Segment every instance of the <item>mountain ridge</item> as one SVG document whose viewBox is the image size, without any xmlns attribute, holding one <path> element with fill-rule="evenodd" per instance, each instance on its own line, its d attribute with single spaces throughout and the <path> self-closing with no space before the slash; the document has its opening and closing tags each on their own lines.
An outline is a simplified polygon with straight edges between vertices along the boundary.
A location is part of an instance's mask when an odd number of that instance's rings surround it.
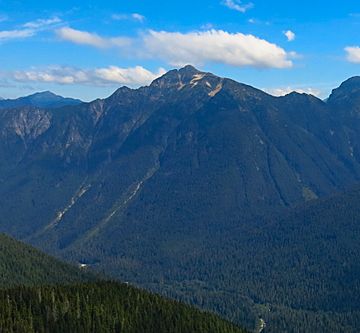
<svg viewBox="0 0 360 333">
<path fill-rule="evenodd" d="M 34 107 L 49 108 L 60 108 L 60 107 L 76 105 L 83 103 L 81 100 L 77 99 L 63 97 L 55 94 L 50 91 L 43 91 L 41 92 L 37 92 L 33 94 L 26 96 L 21 97 L 14 99 L 0 99 L 0 109 L 13 108 L 30 106 Z"/>
</svg>

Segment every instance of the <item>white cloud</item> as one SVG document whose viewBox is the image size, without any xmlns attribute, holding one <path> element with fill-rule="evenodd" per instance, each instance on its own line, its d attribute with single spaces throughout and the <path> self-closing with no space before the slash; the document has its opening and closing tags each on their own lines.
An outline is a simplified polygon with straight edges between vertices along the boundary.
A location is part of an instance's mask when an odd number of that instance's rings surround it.
<svg viewBox="0 0 360 333">
<path fill-rule="evenodd" d="M 37 29 L 45 27 L 52 26 L 56 24 L 61 23 L 62 21 L 61 19 L 57 17 L 52 17 L 54 18 L 46 19 L 38 19 L 34 21 L 28 22 L 23 25 L 23 27 L 33 29 Z"/>
<path fill-rule="evenodd" d="M 36 32 L 32 29 L 22 29 L 18 30 L 6 30 L 0 31 L 0 42 L 3 41 L 11 40 L 12 39 L 16 39 L 27 38 L 35 35 Z"/>
<path fill-rule="evenodd" d="M 113 85 L 124 85 L 135 86 L 146 85 L 150 83 L 155 79 L 165 73 L 165 70 L 161 68 L 156 72 L 152 72 L 141 66 L 126 68 L 122 68 L 115 66 L 111 66 L 102 68 L 90 69 L 79 69 L 71 67 L 54 66 L 43 69 L 33 69 L 22 71 L 17 71 L 7 74 L 8 78 L 21 82 L 55 83 L 60 84 L 76 84 L 96 86 Z"/>
<path fill-rule="evenodd" d="M 38 19 L 34 21 L 28 22 L 22 25 L 21 29 L 6 30 L 0 31 L 0 41 L 6 41 L 15 39 L 19 39 L 28 38 L 36 35 L 38 32 L 51 29 L 56 25 L 62 22 L 58 17 L 54 17 L 49 19 Z M 4 20 L 0 14 L 0 21 Z M 8 18 L 4 18 L 5 20 Z"/>
<path fill-rule="evenodd" d="M 86 31 L 82 31 L 70 28 L 71 27 L 64 27 L 57 30 L 56 31 L 57 36 L 61 39 L 67 41 L 77 44 L 87 45 L 99 48 L 120 47 L 126 46 L 130 44 L 130 39 L 123 37 L 108 38 L 102 37 L 95 33 L 91 33 Z"/>
<path fill-rule="evenodd" d="M 254 6 L 253 3 L 242 4 L 242 1 L 238 0 L 225 0 L 221 3 L 227 7 L 233 10 L 243 13 L 250 9 Z"/>
<path fill-rule="evenodd" d="M 350 47 L 346 47 L 345 50 L 347 54 L 347 59 L 349 62 L 356 63 L 360 63 L 360 47 L 356 46 L 348 46 Z"/>
<path fill-rule="evenodd" d="M 234 66 L 249 66 L 263 68 L 287 68 L 293 65 L 290 59 L 294 54 L 288 53 L 281 47 L 252 35 L 247 35 L 240 33 L 230 33 L 220 30 L 208 30 L 210 31 L 185 33 L 160 31 L 149 31 L 149 33 L 143 36 L 143 41 L 145 49 L 145 53 L 152 57 L 160 57 L 165 59 L 171 64 L 176 66 L 190 63 L 195 64 L 202 64 L 208 62 L 222 63 Z"/>
<path fill-rule="evenodd" d="M 296 35 L 293 31 L 289 30 L 285 31 L 283 33 L 286 37 L 289 42 L 294 41 L 296 37 Z"/>
<path fill-rule="evenodd" d="M 113 20 L 121 21 L 122 20 L 132 20 L 140 22 L 144 22 L 146 18 L 142 15 L 138 13 L 134 13 L 130 14 L 114 14 L 111 16 Z"/>
<path fill-rule="evenodd" d="M 121 68 L 114 66 L 109 67 L 96 69 L 94 73 L 96 77 L 105 82 L 109 82 L 121 84 L 136 85 L 146 85 L 152 82 L 153 80 L 162 75 L 165 74 L 165 70 L 161 68 L 155 73 L 152 72 L 146 69 L 141 66 L 137 66 L 132 68 Z"/>
<path fill-rule="evenodd" d="M 133 39 L 122 37 L 110 38 L 101 36 L 97 34 L 78 30 L 68 27 L 63 27 L 55 31 L 61 40 L 69 41 L 73 43 L 92 46 L 98 48 L 105 48 L 116 47 L 133 57 L 140 58 L 162 59 L 175 66 L 181 66 L 187 64 L 201 65 L 209 62 L 226 64 L 233 66 L 242 67 L 247 66 L 261 68 L 288 68 L 293 66 L 292 60 L 298 56 L 295 52 L 288 52 L 277 45 L 252 35 L 247 35 L 240 33 L 230 33 L 225 31 L 212 29 L 203 31 L 184 33 L 178 32 L 156 31 L 151 30 Z"/>
<path fill-rule="evenodd" d="M 322 93 L 319 89 L 313 88 L 300 88 L 286 87 L 282 87 L 280 88 L 271 88 L 265 89 L 263 90 L 274 96 L 284 96 L 293 92 L 310 94 L 314 96 L 319 97 Z"/>
<path fill-rule="evenodd" d="M 145 16 L 142 15 L 138 13 L 135 13 L 131 14 L 131 17 L 135 20 L 141 22 L 143 22 L 145 20 Z"/>
</svg>

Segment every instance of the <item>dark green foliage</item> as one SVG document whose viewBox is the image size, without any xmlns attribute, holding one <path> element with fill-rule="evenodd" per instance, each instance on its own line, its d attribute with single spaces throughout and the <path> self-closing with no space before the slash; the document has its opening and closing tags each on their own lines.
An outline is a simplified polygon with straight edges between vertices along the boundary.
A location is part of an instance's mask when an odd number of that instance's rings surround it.
<svg viewBox="0 0 360 333">
<path fill-rule="evenodd" d="M 253 220 L 242 226 L 230 225 L 223 229 L 205 228 L 196 233 L 185 230 L 181 233 L 143 234 L 138 243 L 134 241 L 131 244 L 131 255 L 108 259 L 108 254 L 98 260 L 115 276 L 134 281 L 143 286 L 169 296 L 178 298 L 218 312 L 232 321 L 254 327 L 259 323 L 259 318 L 263 318 L 267 324 L 265 332 L 359 332 L 360 325 L 360 187 L 343 194 L 339 194 L 331 198 L 314 201 L 291 210 L 285 210 L 279 215 Z"/>
<path fill-rule="evenodd" d="M 44 332 L 59 333 L 63 332 L 106 333 L 116 332 L 139 333 L 240 333 L 244 331 L 212 314 L 201 312 L 196 309 L 128 286 L 110 282 L 99 282 L 95 283 L 66 286 L 20 288 L 8 290 L 0 290 L 0 332 L 7 333 L 40 333 Z"/>
<path fill-rule="evenodd" d="M 71 265 L 66 264 L 43 253 L 29 246 L 14 240 L 4 235 L 0 234 L 0 287 L 7 287 L 19 285 L 31 285 L 44 284 L 69 283 L 79 281 L 85 281 L 94 280 L 95 277 Z"/>
</svg>

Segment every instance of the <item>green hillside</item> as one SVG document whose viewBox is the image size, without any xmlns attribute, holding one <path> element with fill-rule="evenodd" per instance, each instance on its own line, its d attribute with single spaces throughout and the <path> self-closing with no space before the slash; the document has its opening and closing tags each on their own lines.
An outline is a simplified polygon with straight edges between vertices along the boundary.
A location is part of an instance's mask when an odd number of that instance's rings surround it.
<svg viewBox="0 0 360 333">
<path fill-rule="evenodd" d="M 0 332 L 34 333 L 47 332 L 55 333 L 66 332 L 107 333 L 111 332 L 144 333 L 180 332 L 185 333 L 240 333 L 244 331 L 212 314 L 202 312 L 194 308 L 128 286 L 113 282 L 99 282 L 94 283 L 66 286 L 38 287 L 19 288 L 10 290 L 0 290 Z"/>
<path fill-rule="evenodd" d="M 187 305 L 158 296 L 127 285 L 114 282 L 95 281 L 93 276 L 80 270 L 73 266 L 61 262 L 29 246 L 14 240 L 4 235 L 0 235 L 0 333 L 83 332 L 124 332 L 128 333 L 165 332 L 234 333 L 244 331 L 212 314 L 203 312 Z"/>
<path fill-rule="evenodd" d="M 47 255 L 37 250 L 32 247 L 19 242 L 7 236 L 0 234 L 0 287 L 9 287 L 19 285 L 35 285 L 39 284 L 68 283 L 91 280 L 95 278 L 79 269 L 78 268 L 62 262 Z"/>
</svg>

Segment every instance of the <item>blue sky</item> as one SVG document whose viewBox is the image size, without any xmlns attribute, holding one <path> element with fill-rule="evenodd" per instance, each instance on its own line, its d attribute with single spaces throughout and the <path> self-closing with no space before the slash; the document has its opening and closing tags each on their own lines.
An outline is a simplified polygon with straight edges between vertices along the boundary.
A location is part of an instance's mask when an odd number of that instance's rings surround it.
<svg viewBox="0 0 360 333">
<path fill-rule="evenodd" d="M 360 74 L 360 5 L 358 0 L 336 1 L 315 0 L 311 1 L 255 0 L 248 1 L 228 0 L 166 1 L 162 0 L 102 1 L 51 1 L 26 0 L 20 1 L 0 0 L 0 97 L 11 98 L 32 93 L 36 91 L 49 90 L 59 94 L 89 100 L 110 95 L 118 87 L 124 85 L 135 87 L 148 84 L 164 71 L 190 63 L 202 70 L 208 71 L 246 83 L 278 95 L 295 90 L 309 92 L 324 98 L 345 79 Z"/>
</svg>

